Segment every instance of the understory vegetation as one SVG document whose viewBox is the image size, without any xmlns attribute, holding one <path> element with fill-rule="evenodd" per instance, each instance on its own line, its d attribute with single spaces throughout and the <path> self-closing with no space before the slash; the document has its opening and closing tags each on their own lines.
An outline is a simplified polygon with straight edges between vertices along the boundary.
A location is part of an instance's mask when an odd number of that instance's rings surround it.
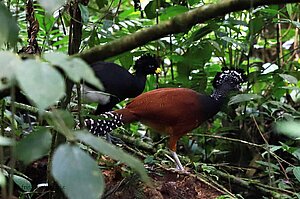
<svg viewBox="0 0 300 199">
<path fill-rule="evenodd" d="M 139 184 L 150 188 L 155 174 L 163 175 L 170 172 L 189 177 L 217 191 L 216 195 L 194 198 L 300 198 L 300 110 L 300 51 L 299 47 L 300 5 L 297 1 L 271 1 L 265 6 L 253 0 L 246 9 L 245 1 L 231 0 L 133 0 L 101 0 L 35 1 L 6 0 L 0 2 L 0 105 L 0 176 L 1 198 L 88 198 L 112 198 L 118 187 L 111 188 L 109 175 L 120 175 L 118 185 L 122 185 L 124 194 L 131 181 L 138 179 L 133 188 L 142 189 Z M 179 140 L 177 152 L 188 173 L 181 173 L 172 169 L 175 165 L 166 146 L 166 136 L 151 133 L 151 129 L 137 122 L 112 131 L 112 135 L 122 143 L 115 146 L 79 127 L 83 117 L 91 116 L 97 104 L 83 104 L 74 90 L 68 90 L 68 83 L 73 82 L 78 86 L 81 80 L 101 89 L 102 85 L 93 73 L 88 64 L 102 60 L 116 63 L 131 71 L 135 60 L 146 52 L 159 57 L 162 74 L 148 76 L 145 91 L 166 87 L 182 87 L 209 94 L 213 91 L 212 80 L 223 67 L 244 69 L 248 77 L 247 82 L 242 85 L 242 91 L 232 94 L 220 113 Z M 18 90 L 28 96 L 32 105 L 19 103 L 16 94 Z M 131 198 L 146 198 L 147 194 L 140 193 Z M 124 107 L 130 98 L 118 104 L 116 108 Z M 186 197 L 174 194 L 171 198 Z M 190 186 L 186 183 L 186 193 Z M 193 12 L 193 16 L 186 14 Z"/>
</svg>

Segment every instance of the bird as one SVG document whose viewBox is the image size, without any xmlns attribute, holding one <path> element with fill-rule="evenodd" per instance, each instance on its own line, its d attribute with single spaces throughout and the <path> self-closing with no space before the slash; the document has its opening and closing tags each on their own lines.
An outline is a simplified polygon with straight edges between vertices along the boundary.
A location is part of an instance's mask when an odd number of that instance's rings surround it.
<svg viewBox="0 0 300 199">
<path fill-rule="evenodd" d="M 84 120 L 84 123 L 89 132 L 97 135 L 110 132 L 115 129 L 123 125 L 138 121 L 160 133 L 169 135 L 168 146 L 176 164 L 176 168 L 179 170 L 184 170 L 184 169 L 177 155 L 176 150 L 177 141 L 183 136 L 199 126 L 204 122 L 218 113 L 225 102 L 228 95 L 231 91 L 236 91 L 241 88 L 241 84 L 247 80 L 247 77 L 242 69 L 231 69 L 224 67 L 221 72 L 218 72 L 215 76 L 212 82 L 214 90 L 211 95 L 202 94 L 187 88 L 161 88 L 146 92 L 136 97 L 130 102 L 124 108 L 100 114 L 101 118 L 99 119 L 94 119 L 88 118 Z"/>
<path fill-rule="evenodd" d="M 94 102 L 98 103 L 97 108 L 94 114 L 98 115 L 98 114 L 109 111 L 118 103 L 128 98 L 133 98 L 137 96 L 143 92 L 145 87 L 146 82 L 146 78 L 148 74 L 157 74 L 161 72 L 160 68 L 159 63 L 155 56 L 148 53 L 141 56 L 135 63 L 133 67 L 135 71 L 135 74 L 131 74 L 129 71 L 117 64 L 108 62 L 99 61 L 91 64 L 91 67 L 96 76 L 101 82 L 103 84 L 104 90 L 100 91 L 91 85 L 87 84 L 82 84 L 82 95 L 83 101 L 88 102 Z"/>
</svg>

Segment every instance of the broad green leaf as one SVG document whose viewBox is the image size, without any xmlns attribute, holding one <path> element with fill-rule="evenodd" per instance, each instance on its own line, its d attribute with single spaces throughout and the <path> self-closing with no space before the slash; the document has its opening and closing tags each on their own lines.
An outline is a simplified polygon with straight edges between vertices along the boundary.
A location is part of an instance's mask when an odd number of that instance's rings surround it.
<svg viewBox="0 0 300 199">
<path fill-rule="evenodd" d="M 145 169 L 141 161 L 126 153 L 120 149 L 108 143 L 102 139 L 91 134 L 85 131 L 77 131 L 76 134 L 77 139 L 92 147 L 94 149 L 100 153 L 107 155 L 116 160 L 123 162 L 136 171 L 140 174 L 141 178 L 144 182 L 149 182 L 149 177 L 148 177 Z"/>
<path fill-rule="evenodd" d="M 11 146 L 15 144 L 14 140 L 13 139 L 1 136 L 0 137 L 0 146 Z"/>
<path fill-rule="evenodd" d="M 154 3 L 157 1 L 150 1 L 146 6 L 144 10 L 145 13 L 147 18 L 150 19 L 154 19 L 156 16 L 156 11 L 157 7 L 156 5 L 158 4 Z"/>
<path fill-rule="evenodd" d="M 10 12 L 2 2 L 0 2 L 0 22 L 1 26 L 0 31 L 0 47 L 2 46 L 4 42 L 8 42 L 13 45 L 17 42 L 19 30 L 19 28 L 17 24 L 17 22 Z"/>
<path fill-rule="evenodd" d="M 63 78 L 61 74 L 51 66 L 49 64 L 40 62 L 35 60 L 25 60 L 22 65 L 18 69 L 17 74 L 17 79 L 21 88 L 32 101 L 36 104 L 39 109 L 44 109 L 56 103 L 60 99 L 64 96 L 65 92 L 65 83 Z"/>
<path fill-rule="evenodd" d="M 193 32 L 189 39 L 188 40 L 187 45 L 190 45 L 192 42 L 200 40 L 202 38 L 215 30 L 219 28 L 219 26 L 216 22 L 212 21 L 209 21 L 211 22 L 207 25 L 203 27 L 202 27 L 198 30 Z M 218 43 L 214 41 L 210 41 L 211 45 L 215 45 L 219 46 L 219 44 Z M 211 44 L 214 42 L 215 42 L 215 44 Z"/>
<path fill-rule="evenodd" d="M 280 167 L 275 164 L 263 161 L 256 161 L 256 163 L 264 166 L 273 168 L 274 170 L 279 171 L 280 169 Z"/>
<path fill-rule="evenodd" d="M 298 82 L 297 78 L 291 75 L 285 74 L 279 74 L 280 78 L 281 76 L 282 78 L 290 83 L 295 84 L 299 83 Z"/>
<path fill-rule="evenodd" d="M 299 91 L 300 89 L 299 87 L 291 86 L 282 86 L 284 87 L 279 87 L 281 88 L 291 90 Z"/>
<path fill-rule="evenodd" d="M 296 21 L 287 21 L 290 22 L 298 28 L 300 28 L 300 23 Z"/>
<path fill-rule="evenodd" d="M 251 19 L 249 22 L 249 30 L 250 34 L 254 35 L 260 33 L 265 24 L 263 18 L 264 17 L 258 17 Z"/>
<path fill-rule="evenodd" d="M 107 6 L 108 1 L 106 0 L 96 0 L 96 3 L 99 9 L 103 8 L 106 4 Z"/>
<path fill-rule="evenodd" d="M 50 149 L 52 138 L 52 136 L 48 129 L 43 128 L 39 130 L 30 134 L 23 139 L 19 142 L 18 142 L 16 146 L 16 150 L 17 158 L 27 164 L 44 156 L 47 155 Z"/>
<path fill-rule="evenodd" d="M 85 24 L 87 24 L 89 20 L 89 12 L 87 6 L 82 5 L 84 4 L 79 3 L 79 6 L 81 13 L 82 22 Z"/>
<path fill-rule="evenodd" d="M 247 51 L 247 44 L 245 43 L 243 43 L 235 39 L 225 36 L 219 38 L 221 38 L 221 39 L 227 42 L 232 44 L 236 47 L 240 47 L 242 50 Z"/>
<path fill-rule="evenodd" d="M 167 7 L 163 12 L 160 17 L 161 21 L 168 20 L 173 17 L 177 15 L 188 11 L 189 9 L 187 7 L 183 6 L 170 6 L 172 7 Z"/>
<path fill-rule="evenodd" d="M 17 175 L 13 175 L 13 180 L 22 190 L 27 192 L 31 191 L 32 187 L 31 183 L 30 182 L 30 181 L 23 177 Z"/>
<path fill-rule="evenodd" d="M 51 172 L 53 177 L 60 186 L 62 190 L 68 198 L 77 199 L 87 198 L 90 199 L 95 199 L 100 198 L 104 191 L 104 186 L 105 186 L 102 174 L 98 167 L 97 163 L 86 153 L 84 152 L 76 145 L 65 144 L 59 146 L 55 152 L 53 156 L 52 164 L 52 168 Z"/>
<path fill-rule="evenodd" d="M 133 57 L 131 53 L 126 53 L 126 55 L 125 53 L 123 57 L 122 55 L 119 59 L 121 63 L 122 67 L 126 68 L 128 70 L 133 64 Z"/>
<path fill-rule="evenodd" d="M 298 166 L 293 168 L 293 173 L 298 181 L 300 182 L 300 167 Z"/>
<path fill-rule="evenodd" d="M 68 111 L 58 110 L 54 110 L 52 113 L 52 114 L 47 115 L 46 119 L 48 123 L 52 126 L 59 132 L 64 135 L 67 139 L 68 140 L 75 140 L 75 137 L 71 129 L 73 129 L 75 125 L 74 119 L 72 115 Z"/>
<path fill-rule="evenodd" d="M 2 187 L 6 185 L 6 180 L 5 176 L 0 169 L 0 186 Z"/>
<path fill-rule="evenodd" d="M 293 10 L 293 6 L 296 7 L 295 5 L 291 4 L 286 4 L 285 6 L 287 10 L 288 14 L 290 18 L 293 18 L 293 14 L 294 14 Z"/>
<path fill-rule="evenodd" d="M 69 112 L 65 110 L 57 110 L 57 109 L 52 112 L 51 116 L 59 116 L 59 118 L 56 117 L 56 119 L 58 119 L 62 121 L 63 121 L 63 122 L 66 126 L 66 127 L 71 129 L 74 128 L 75 124 L 74 118 L 72 114 Z"/>
<path fill-rule="evenodd" d="M 300 148 L 297 148 L 296 150 L 292 152 L 292 155 L 298 159 L 299 161 L 300 159 Z"/>
<path fill-rule="evenodd" d="M 276 127 L 277 131 L 283 134 L 293 138 L 300 138 L 300 122 L 292 121 L 283 121 L 281 122 L 277 122 Z"/>
<path fill-rule="evenodd" d="M 39 2 L 44 9 L 49 13 L 51 14 L 55 11 L 61 7 L 65 4 L 66 0 L 39 0 Z"/>
<path fill-rule="evenodd" d="M 262 98 L 262 96 L 255 94 L 239 94 L 237 95 L 232 97 L 228 103 L 228 105 L 230 105 L 238 103 L 250 101 L 260 99 Z"/>
<path fill-rule="evenodd" d="M 0 52 L 0 90 L 7 88 L 15 84 L 15 73 L 16 72 L 19 65 L 21 65 L 22 61 L 21 60 L 16 54 L 6 51 L 1 51 L 3 52 Z"/>
<path fill-rule="evenodd" d="M 73 82 L 80 82 L 80 80 L 83 80 L 93 85 L 103 91 L 103 87 L 100 81 L 95 75 L 93 71 L 90 66 L 80 59 L 78 58 L 72 58 L 62 53 L 51 52 L 44 55 L 44 58 L 52 64 L 57 66 L 61 68 Z"/>
</svg>

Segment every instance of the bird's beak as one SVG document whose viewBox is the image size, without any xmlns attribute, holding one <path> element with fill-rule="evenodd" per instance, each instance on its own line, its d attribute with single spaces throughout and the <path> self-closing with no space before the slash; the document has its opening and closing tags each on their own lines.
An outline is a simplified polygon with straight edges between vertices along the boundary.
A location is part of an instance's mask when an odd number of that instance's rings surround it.
<svg viewBox="0 0 300 199">
<path fill-rule="evenodd" d="M 160 74 L 162 70 L 160 69 L 162 68 L 157 68 L 155 71 L 156 74 Z"/>
</svg>

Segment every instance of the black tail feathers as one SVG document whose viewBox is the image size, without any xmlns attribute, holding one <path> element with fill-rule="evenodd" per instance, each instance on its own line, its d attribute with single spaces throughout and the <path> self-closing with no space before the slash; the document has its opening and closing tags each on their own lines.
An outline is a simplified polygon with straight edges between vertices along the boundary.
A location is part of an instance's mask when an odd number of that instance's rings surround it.
<svg viewBox="0 0 300 199">
<path fill-rule="evenodd" d="M 105 135 L 115 129 L 123 125 L 124 124 L 122 121 L 122 115 L 114 112 L 107 112 L 102 114 L 101 113 L 100 117 L 103 117 L 103 119 L 86 119 L 84 120 L 84 124 L 89 131 L 91 133 L 95 135 L 101 136 Z"/>
</svg>

